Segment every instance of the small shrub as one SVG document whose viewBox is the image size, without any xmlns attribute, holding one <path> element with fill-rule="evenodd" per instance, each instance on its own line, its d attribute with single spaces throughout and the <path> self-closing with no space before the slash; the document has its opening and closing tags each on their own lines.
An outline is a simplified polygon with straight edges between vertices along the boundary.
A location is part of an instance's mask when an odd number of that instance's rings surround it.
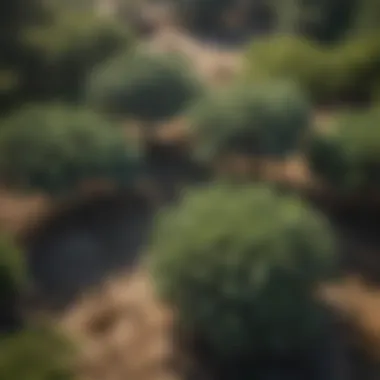
<svg viewBox="0 0 380 380">
<path fill-rule="evenodd" d="M 159 294 L 178 309 L 179 318 L 185 329 L 200 335 L 215 353 L 229 357 L 246 356 L 269 353 L 273 354 L 290 353 L 294 350 L 311 347 L 324 327 L 324 314 L 311 294 L 318 282 L 330 277 L 335 271 L 335 256 L 334 245 L 329 227 L 321 216 L 309 209 L 299 200 L 290 196 L 280 196 L 270 189 L 258 187 L 215 187 L 189 191 L 184 198 L 182 204 L 159 216 L 152 241 L 151 269 Z"/>
<path fill-rule="evenodd" d="M 315 174 L 331 185 L 343 191 L 367 190 L 371 189 L 377 191 L 380 189 L 380 114 L 379 108 L 374 110 L 367 112 L 350 113 L 341 115 L 337 118 L 335 127 L 328 132 L 315 132 L 311 140 L 307 154 L 310 167 Z"/>
<path fill-rule="evenodd" d="M 10 380 L 19 380 L 23 379 L 34 380 L 70 380 L 74 379 L 67 361 L 72 350 L 69 344 L 55 332 L 45 329 L 28 328 L 28 329 L 0 338 L 0 378 Z"/>
<path fill-rule="evenodd" d="M 39 70 L 33 74 L 40 80 L 35 83 L 32 77 L 29 86 L 34 98 L 49 99 L 78 102 L 83 101 L 88 73 L 97 65 L 122 51 L 129 51 L 134 44 L 134 38 L 130 30 L 123 25 L 112 20 L 95 15 L 91 12 L 85 11 L 71 11 L 58 9 L 50 22 L 27 30 L 24 38 L 27 45 L 35 53 L 32 61 L 34 70 Z"/>
<path fill-rule="evenodd" d="M 326 67 L 324 51 L 317 45 L 305 39 L 292 37 L 281 36 L 277 37 L 266 38 L 252 43 L 248 49 L 246 55 L 246 65 L 244 78 L 256 83 L 270 79 L 281 79 L 292 80 L 313 95 L 318 92 L 318 86 L 320 86 L 321 75 Z"/>
<path fill-rule="evenodd" d="M 336 45 L 328 47 L 314 44 L 306 40 L 292 37 L 279 37 L 269 38 L 253 43 L 246 54 L 246 66 L 244 78 L 256 83 L 268 78 L 292 79 L 305 89 L 314 101 L 321 103 L 334 103 L 342 101 L 364 101 L 370 98 L 374 81 L 379 79 L 380 45 L 374 35 L 365 37 L 353 38 Z"/>
<path fill-rule="evenodd" d="M 153 121 L 170 117 L 183 110 L 185 106 L 197 96 L 200 90 L 199 84 L 192 75 L 188 66 L 184 60 L 174 54 L 160 55 L 154 55 L 139 52 L 132 54 L 126 54 L 113 59 L 93 73 L 89 86 L 89 100 L 97 107 L 110 113 L 125 116 L 129 116 L 146 121 Z"/>
<path fill-rule="evenodd" d="M 192 110 L 190 115 L 194 132 L 198 137 L 198 143 L 196 147 L 196 154 L 203 159 L 211 159 L 226 153 L 241 153 L 245 154 L 283 156 L 296 148 L 300 136 L 309 124 L 310 112 L 310 107 L 302 92 L 296 86 L 286 83 L 272 83 L 252 88 L 243 88 L 231 89 L 211 95 L 206 99 L 202 99 Z"/>
<path fill-rule="evenodd" d="M 285 36 L 278 36 L 274 37 L 269 37 L 253 42 L 249 47 L 246 53 L 246 74 L 256 80 L 262 75 L 283 77 L 308 76 L 311 70 L 320 61 L 321 55 L 317 45 L 305 39 Z"/>
<path fill-rule="evenodd" d="M 129 147 L 122 132 L 97 115 L 85 110 L 57 105 L 37 106 L 26 107 L 3 121 L 0 130 L 0 172 L 3 178 L 9 185 L 42 190 L 54 193 L 64 192 L 73 188 L 85 179 L 109 179 L 128 184 L 134 179 L 139 167 L 139 155 L 136 147 Z"/>
</svg>

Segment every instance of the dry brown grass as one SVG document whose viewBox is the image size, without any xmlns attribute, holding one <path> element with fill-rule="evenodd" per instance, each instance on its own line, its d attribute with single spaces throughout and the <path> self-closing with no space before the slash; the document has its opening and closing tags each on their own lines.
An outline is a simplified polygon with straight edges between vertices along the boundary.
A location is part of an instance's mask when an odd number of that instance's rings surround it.
<svg viewBox="0 0 380 380">
<path fill-rule="evenodd" d="M 17 235 L 27 228 L 31 224 L 32 224 L 50 212 L 52 205 L 52 201 L 47 197 L 40 194 L 27 195 L 18 193 L 5 189 L 0 189 L 0 230 L 13 235 Z"/>
<path fill-rule="evenodd" d="M 108 181 L 94 179 L 94 180 L 83 181 L 71 195 L 61 199 L 53 198 L 41 193 L 28 194 L 3 188 L 0 189 L 0 231 L 20 238 L 31 232 L 36 228 L 52 218 L 54 214 L 58 213 L 64 209 L 71 207 L 94 198 L 108 194 L 112 194 L 116 189 L 115 184 Z"/>
<path fill-rule="evenodd" d="M 368 354 L 376 360 L 380 360 L 380 288 L 369 285 L 362 278 L 353 276 L 347 278 L 340 283 L 327 285 L 321 289 L 320 294 L 323 300 L 333 307 L 350 326 L 352 326 L 355 340 Z"/>
<path fill-rule="evenodd" d="M 60 325 L 79 345 L 80 350 L 76 366 L 80 380 L 120 380 L 130 378 L 137 380 L 169 380 L 182 379 L 178 369 L 179 354 L 173 343 L 173 314 L 156 299 L 150 278 L 142 270 L 138 270 L 131 276 L 124 276 L 111 280 L 99 290 L 85 296 L 75 304 L 60 318 Z M 356 341 L 374 357 L 380 359 L 380 290 L 372 288 L 358 278 L 350 277 L 339 283 L 324 285 L 319 293 L 323 300 L 335 309 L 352 327 Z"/>
<path fill-rule="evenodd" d="M 75 304 L 62 317 L 60 323 L 63 329 L 77 342 L 80 349 L 77 364 L 79 379 L 87 380 L 120 380 L 124 379 L 145 380 L 172 380 L 180 378 L 172 366 L 175 354 L 172 339 L 172 314 L 156 300 L 150 278 L 141 271 L 136 271 L 133 275 L 112 279 L 99 290 L 85 296 Z"/>
</svg>

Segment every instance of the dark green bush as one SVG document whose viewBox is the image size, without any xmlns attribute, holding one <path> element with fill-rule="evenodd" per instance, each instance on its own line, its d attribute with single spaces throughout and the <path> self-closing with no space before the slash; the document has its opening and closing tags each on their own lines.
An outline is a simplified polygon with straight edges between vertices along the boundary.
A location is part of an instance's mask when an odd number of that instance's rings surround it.
<svg viewBox="0 0 380 380">
<path fill-rule="evenodd" d="M 368 112 L 349 113 L 339 116 L 336 121 L 336 126 L 327 132 L 315 132 L 311 139 L 310 145 L 307 154 L 310 166 L 313 172 L 325 181 L 341 190 L 350 191 L 371 189 L 376 191 L 380 190 L 380 113 L 379 109 L 375 109 Z"/>
<path fill-rule="evenodd" d="M 0 337 L 0 378 L 5 380 L 70 380 L 74 379 L 68 360 L 72 352 L 72 347 L 56 332 L 45 329 L 28 328 L 28 329 L 4 337 Z"/>
<path fill-rule="evenodd" d="M 370 36 L 350 39 L 334 46 L 324 47 L 303 39 L 294 37 L 275 37 L 252 43 L 246 54 L 246 67 L 244 79 L 256 83 L 267 78 L 279 78 L 292 79 L 308 92 L 312 99 L 319 103 L 334 103 L 342 101 L 366 101 L 370 99 L 374 82 L 378 83 L 380 58 L 380 45 L 378 41 L 378 36 Z"/>
<path fill-rule="evenodd" d="M 298 87 L 288 83 L 274 82 L 252 88 L 244 87 L 224 90 L 199 101 L 191 111 L 192 128 L 198 137 L 198 143 L 196 147 L 196 155 L 205 159 L 211 159 L 225 153 L 235 153 L 283 156 L 296 148 L 300 135 L 309 126 L 310 112 L 310 105 Z"/>
<path fill-rule="evenodd" d="M 87 78 L 90 72 L 95 66 L 122 51 L 128 51 L 134 44 L 134 38 L 130 30 L 113 20 L 96 15 L 92 12 L 80 10 L 57 10 L 50 22 L 26 30 L 24 38 L 25 42 L 32 54 L 31 59 L 31 69 L 36 71 L 30 81 L 27 90 L 33 93 L 34 97 L 39 97 L 43 99 L 53 99 L 76 102 L 83 100 Z"/>
<path fill-rule="evenodd" d="M 169 210 L 158 217 L 152 242 L 150 262 L 152 273 L 161 296 L 178 309 L 179 319 L 185 329 L 199 334 L 216 353 L 230 357 L 261 354 L 288 354 L 295 350 L 310 347 L 324 328 L 325 315 L 312 295 L 315 285 L 334 274 L 336 261 L 334 243 L 328 226 L 322 217 L 308 208 L 299 200 L 290 196 L 280 196 L 270 189 L 263 187 L 224 187 L 216 185 L 205 189 L 191 190 L 185 194 L 182 204 Z"/>
<path fill-rule="evenodd" d="M 113 114 L 129 116 L 148 121 L 152 121 L 169 117 L 179 112 L 198 95 L 200 88 L 199 83 L 192 74 L 185 60 L 175 54 L 155 55 L 138 52 L 133 54 L 126 54 L 112 60 L 94 72 L 89 85 L 89 100 L 95 105 Z"/>
<path fill-rule="evenodd" d="M 54 193 L 68 191 L 85 179 L 109 179 L 128 184 L 134 179 L 140 164 L 137 146 L 127 146 L 123 132 L 99 116 L 89 111 L 57 105 L 27 107 L 12 115 L 1 123 L 0 130 L 0 172 L 3 180 L 12 186 L 18 186 L 25 189 L 30 188 L 43 190 Z"/>
<path fill-rule="evenodd" d="M 179 12 L 182 17 L 184 23 L 185 23 L 196 32 L 201 32 L 220 31 L 222 26 L 221 19 L 221 15 L 229 8 L 233 7 L 237 2 L 234 0 L 195 0 L 191 1 L 181 0 L 175 0 L 174 2 L 180 12 Z"/>
<path fill-rule="evenodd" d="M 20 320 L 17 310 L 18 298 L 26 283 L 27 274 L 23 257 L 18 249 L 9 238 L 2 236 L 0 238 L 0 333 L 17 326 Z"/>
</svg>

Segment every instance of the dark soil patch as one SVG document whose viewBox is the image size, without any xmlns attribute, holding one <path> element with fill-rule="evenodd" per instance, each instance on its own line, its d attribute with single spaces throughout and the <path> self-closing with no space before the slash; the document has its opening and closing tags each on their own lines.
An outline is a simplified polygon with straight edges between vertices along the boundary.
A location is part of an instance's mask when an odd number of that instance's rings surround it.
<svg viewBox="0 0 380 380">
<path fill-rule="evenodd" d="M 134 265 L 147 239 L 147 235 L 150 229 L 152 210 L 144 197 L 134 194 L 122 194 L 122 195 L 102 197 L 84 203 L 54 216 L 52 220 L 46 221 L 28 242 L 29 252 L 28 256 L 31 273 L 35 281 L 38 292 L 51 304 L 58 306 L 64 305 L 88 287 L 97 285 L 107 276 L 116 271 L 123 270 Z"/>
</svg>

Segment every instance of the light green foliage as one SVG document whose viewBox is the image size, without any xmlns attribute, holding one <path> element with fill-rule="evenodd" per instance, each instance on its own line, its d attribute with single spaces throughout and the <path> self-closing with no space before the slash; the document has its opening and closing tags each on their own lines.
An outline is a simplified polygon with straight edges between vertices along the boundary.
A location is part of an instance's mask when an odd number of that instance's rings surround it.
<svg viewBox="0 0 380 380">
<path fill-rule="evenodd" d="M 308 154 L 309 164 L 314 173 L 329 183 L 342 190 L 366 190 L 371 189 L 377 191 L 380 189 L 380 112 L 378 108 L 371 111 L 351 113 L 344 114 L 339 116 L 336 121 L 336 126 L 328 132 L 315 132 L 310 144 Z"/>
<path fill-rule="evenodd" d="M 152 240 L 150 262 L 152 273 L 161 296 L 178 309 L 180 321 L 189 330 L 201 335 L 216 353 L 223 355 L 254 355 L 260 353 L 289 353 L 294 349 L 302 349 L 311 344 L 324 327 L 325 316 L 311 294 L 317 283 L 335 274 L 336 256 L 331 232 L 323 217 L 309 209 L 298 199 L 291 196 L 280 196 L 269 188 L 248 186 L 236 187 L 224 187 L 216 185 L 207 188 L 187 191 L 180 205 L 175 206 L 158 216 Z"/>
<path fill-rule="evenodd" d="M 200 85 L 191 71 L 186 61 L 176 54 L 156 55 L 139 52 L 131 54 L 125 54 L 113 59 L 93 73 L 89 86 L 89 102 L 113 114 L 124 115 L 150 121 L 166 118 L 174 115 L 183 110 L 201 91 Z"/>
<path fill-rule="evenodd" d="M 123 133 L 98 115 L 86 110 L 55 105 L 25 107 L 2 122 L 0 128 L 0 171 L 3 179 L 11 185 L 26 188 L 40 189 L 54 193 L 72 190 L 81 181 L 87 179 L 109 179 L 128 184 L 133 181 L 138 171 L 140 161 L 137 146 L 129 146 L 125 141 L 125 137 Z"/>
<path fill-rule="evenodd" d="M 276 36 L 274 37 L 269 37 L 253 42 L 246 52 L 245 78 L 249 79 L 254 83 L 270 79 L 290 79 L 297 82 L 307 90 L 317 85 L 321 79 L 319 76 L 323 67 L 320 66 L 324 64 L 324 55 L 319 46 L 305 39 L 289 36 Z"/>
<path fill-rule="evenodd" d="M 132 35 L 125 27 L 106 18 L 94 15 L 92 12 L 80 11 L 75 11 L 65 11 L 58 13 L 52 25 L 48 26 L 52 28 L 48 34 L 46 26 L 30 28 L 24 36 L 30 44 L 47 56 L 47 59 L 54 60 L 70 59 L 81 61 L 85 60 L 94 62 L 105 57 L 109 51 L 127 47 L 132 44 Z"/>
<path fill-rule="evenodd" d="M 72 380 L 74 377 L 69 368 L 69 364 L 67 361 L 72 350 L 71 345 L 64 340 L 60 335 L 53 331 L 46 329 L 29 328 L 19 332 L 5 336 L 0 338 L 0 378 L 5 380 Z"/>
<path fill-rule="evenodd" d="M 246 54 L 246 65 L 244 79 L 256 84 L 266 78 L 289 79 L 293 80 L 306 90 L 315 101 L 325 103 L 348 99 L 357 100 L 365 99 L 371 94 L 373 83 L 380 77 L 377 69 L 380 58 L 380 45 L 377 34 L 350 39 L 332 47 L 324 47 L 298 37 L 278 37 L 268 38 L 252 43 Z"/>
<path fill-rule="evenodd" d="M 300 135 L 309 126 L 310 112 L 310 105 L 298 87 L 290 83 L 272 82 L 250 88 L 246 86 L 224 90 L 200 100 L 190 112 L 191 124 L 199 140 L 194 153 L 200 158 L 208 160 L 226 153 L 237 153 L 282 156 L 296 148 Z"/>
</svg>

